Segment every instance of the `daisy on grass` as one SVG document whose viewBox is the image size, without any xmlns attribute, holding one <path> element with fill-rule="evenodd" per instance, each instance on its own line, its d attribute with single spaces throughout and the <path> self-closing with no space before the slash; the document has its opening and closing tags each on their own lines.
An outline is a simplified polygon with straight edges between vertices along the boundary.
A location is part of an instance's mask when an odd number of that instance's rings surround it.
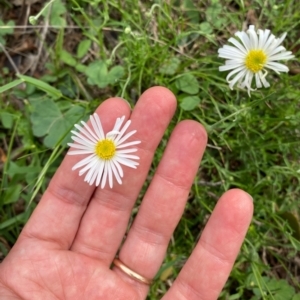
<svg viewBox="0 0 300 300">
<path fill-rule="evenodd" d="M 75 149 L 69 151 L 67 155 L 76 155 L 87 154 L 89 155 L 73 166 L 72 171 L 80 168 L 79 173 L 80 176 L 86 173 L 84 180 L 91 185 L 95 184 L 97 187 L 101 184 L 101 188 L 104 188 L 107 182 L 112 189 L 113 185 L 114 177 L 120 185 L 122 184 L 123 170 L 121 165 L 124 165 L 133 168 L 140 164 L 134 160 L 139 160 L 139 156 L 130 154 L 138 150 L 135 148 L 123 149 L 140 143 L 140 141 L 136 141 L 126 142 L 127 139 L 137 132 L 135 130 L 125 133 L 131 123 L 131 120 L 126 121 L 123 127 L 122 126 L 126 116 L 117 119 L 113 128 L 111 131 L 105 134 L 103 130 L 99 116 L 96 113 L 90 116 L 91 127 L 81 120 L 83 127 L 77 124 L 74 126 L 80 131 L 70 131 L 73 133 L 72 140 L 77 143 L 69 143 L 68 145 Z"/>
<path fill-rule="evenodd" d="M 250 25 L 247 32 L 236 32 L 235 35 L 241 40 L 239 41 L 235 38 L 231 38 L 227 40 L 235 46 L 225 45 L 218 50 L 219 57 L 227 59 L 224 66 L 219 67 L 219 71 L 224 71 L 233 70 L 227 75 L 226 79 L 228 82 L 231 90 L 236 83 L 241 88 L 247 88 L 250 97 L 250 91 L 254 91 L 256 89 L 251 88 L 252 79 L 255 78 L 256 87 L 258 88 L 270 86 L 266 79 L 267 69 L 273 70 L 278 74 L 281 72 L 287 72 L 289 71 L 288 67 L 275 61 L 282 60 L 287 60 L 293 58 L 294 56 L 291 51 L 287 51 L 284 47 L 280 45 L 286 37 L 286 32 L 280 38 L 276 38 L 268 29 L 264 30 L 259 29 L 256 33 L 254 25 Z"/>
</svg>

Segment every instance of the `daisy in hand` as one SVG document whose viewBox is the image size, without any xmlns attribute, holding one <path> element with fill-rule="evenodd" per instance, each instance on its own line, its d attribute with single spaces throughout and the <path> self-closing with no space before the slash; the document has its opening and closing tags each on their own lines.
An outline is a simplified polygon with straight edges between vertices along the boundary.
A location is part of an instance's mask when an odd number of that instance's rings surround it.
<svg viewBox="0 0 300 300">
<path fill-rule="evenodd" d="M 79 174 L 80 176 L 87 172 L 84 179 L 87 182 L 91 185 L 95 184 L 97 187 L 101 184 L 101 188 L 104 188 L 107 182 L 112 189 L 113 185 L 113 179 L 115 178 L 119 184 L 122 184 L 123 170 L 121 165 L 124 165 L 133 168 L 140 164 L 134 160 L 139 160 L 139 156 L 130 154 L 138 150 L 134 148 L 123 149 L 140 143 L 140 141 L 136 141 L 126 142 L 127 139 L 136 133 L 136 129 L 125 134 L 131 122 L 129 119 L 122 128 L 122 125 L 126 117 L 117 118 L 113 130 L 105 134 L 103 130 L 99 116 L 96 113 L 90 117 L 91 127 L 81 120 L 83 127 L 77 124 L 74 126 L 80 131 L 70 131 L 73 133 L 72 140 L 77 143 L 69 143 L 68 145 L 74 149 L 69 151 L 67 155 L 77 155 L 88 154 L 90 155 L 83 159 L 73 166 L 72 170 L 80 169 Z"/>
<path fill-rule="evenodd" d="M 282 60 L 288 60 L 294 57 L 291 51 L 287 51 L 284 47 L 280 45 L 286 37 L 286 32 L 280 38 L 276 38 L 268 29 L 264 30 L 259 29 L 256 33 L 254 25 L 250 25 L 247 33 L 242 31 L 236 32 L 235 35 L 241 40 L 239 41 L 235 38 L 231 38 L 227 40 L 235 46 L 225 45 L 218 50 L 219 57 L 226 59 L 224 66 L 219 67 L 219 71 L 224 71 L 233 70 L 227 75 L 226 79 L 228 82 L 231 90 L 236 83 L 241 88 L 247 88 L 250 97 L 250 92 L 256 90 L 251 87 L 253 77 L 255 77 L 256 88 L 266 87 L 266 88 L 270 86 L 266 79 L 267 69 L 273 70 L 278 74 L 281 72 L 287 72 L 289 71 L 288 67 L 275 61 Z"/>
</svg>

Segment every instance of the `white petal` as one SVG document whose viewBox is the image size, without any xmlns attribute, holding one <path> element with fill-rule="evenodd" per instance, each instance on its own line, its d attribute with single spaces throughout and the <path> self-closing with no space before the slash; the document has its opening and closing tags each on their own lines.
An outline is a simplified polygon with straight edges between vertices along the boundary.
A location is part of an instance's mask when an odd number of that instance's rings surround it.
<svg viewBox="0 0 300 300">
<path fill-rule="evenodd" d="M 116 159 L 119 163 L 127 166 L 132 168 L 136 168 L 137 164 L 138 165 L 140 164 L 136 162 L 122 157 L 116 157 Z"/>
<path fill-rule="evenodd" d="M 260 79 L 259 72 L 255 74 L 255 78 L 256 86 L 257 88 L 261 88 L 262 86 L 261 80 Z"/>
<path fill-rule="evenodd" d="M 129 148 L 131 149 L 118 150 L 117 153 L 131 153 L 136 152 L 139 150 L 136 148 Z"/>
<path fill-rule="evenodd" d="M 69 150 L 67 154 L 70 155 L 79 155 L 86 154 L 90 154 L 94 153 L 93 151 L 89 150 Z"/>
<path fill-rule="evenodd" d="M 102 176 L 104 168 L 104 163 L 105 165 L 104 161 L 101 161 L 101 162 L 98 169 L 96 183 L 95 185 L 98 186 L 99 186 L 99 185 L 101 181 Z"/>
<path fill-rule="evenodd" d="M 98 162 L 95 162 L 95 163 L 89 170 L 85 177 L 84 181 L 88 182 L 90 186 L 91 185 L 92 185 L 95 179 L 96 175 L 96 171 L 98 164 Z"/>
<path fill-rule="evenodd" d="M 131 136 L 135 134 L 136 132 L 136 130 L 132 130 L 134 131 L 129 132 L 119 140 L 115 141 L 117 146 L 120 145 L 125 141 Z"/>
<path fill-rule="evenodd" d="M 227 81 L 230 81 L 230 78 L 235 74 L 239 72 L 247 71 L 245 70 L 247 69 L 243 66 L 238 68 L 237 68 L 229 73 L 226 78 Z"/>
<path fill-rule="evenodd" d="M 228 41 L 237 47 L 235 49 L 239 51 L 233 51 L 233 50 L 231 47 L 230 50 L 232 51 L 236 53 L 236 52 L 241 55 L 244 55 L 244 57 L 247 53 L 248 52 L 244 45 L 241 44 L 238 40 L 234 38 L 230 38 Z M 228 49 L 227 47 L 224 49 Z"/>
<path fill-rule="evenodd" d="M 109 161 L 107 161 L 108 176 L 109 186 L 111 189 L 113 186 L 113 178 L 112 173 L 111 162 Z"/>
<path fill-rule="evenodd" d="M 91 115 L 90 118 L 90 119 L 92 123 L 94 129 L 97 135 L 100 140 L 104 139 L 105 137 L 101 122 L 99 117 L 95 112 L 92 117 Z"/>
<path fill-rule="evenodd" d="M 295 57 L 295 56 L 291 54 L 293 53 L 290 51 L 284 51 L 286 52 L 279 53 L 275 55 L 270 56 L 268 59 L 268 61 L 281 60 L 287 60 L 291 59 Z"/>
<path fill-rule="evenodd" d="M 117 137 L 114 139 L 115 142 L 118 146 L 118 142 L 122 137 L 123 135 L 130 125 L 131 124 L 131 120 L 128 120 L 125 124 L 124 126 Z"/>
<path fill-rule="evenodd" d="M 81 122 L 84 126 L 84 128 L 97 140 L 100 138 L 98 137 L 97 136 L 89 126 L 86 122 L 82 121 Z"/>
<path fill-rule="evenodd" d="M 245 32 L 237 32 L 235 35 L 239 37 L 243 44 L 246 50 L 249 51 L 251 49 L 251 45 L 250 40 L 248 36 Z"/>
<path fill-rule="evenodd" d="M 96 144 L 94 143 L 85 137 L 81 134 L 75 131 L 70 131 L 76 136 L 71 136 L 72 139 L 80 144 L 84 144 L 83 145 L 87 144 L 92 146 Z"/>
<path fill-rule="evenodd" d="M 247 71 L 243 82 L 241 84 L 242 87 L 247 87 L 249 96 L 250 96 L 250 91 L 254 90 L 252 89 L 251 88 L 252 81 L 254 74 L 252 72 L 248 71 Z"/>
<path fill-rule="evenodd" d="M 242 66 L 236 65 L 224 65 L 226 66 L 221 66 L 219 67 L 219 71 L 225 71 L 239 68 L 240 70 L 245 69 L 245 67 L 243 64 Z"/>
<path fill-rule="evenodd" d="M 135 159 L 139 160 L 139 156 L 127 154 L 124 154 L 117 152 L 116 156 L 119 157 L 131 159 Z"/>
<path fill-rule="evenodd" d="M 267 54 L 269 57 L 274 55 L 280 52 L 283 52 L 287 50 L 282 46 L 279 46 L 273 49 L 273 50 L 268 52 Z"/>
<path fill-rule="evenodd" d="M 101 187 L 102 190 L 105 186 L 107 179 L 108 174 L 108 170 L 107 161 L 105 161 L 104 164 L 104 170 L 102 178 Z"/>
<path fill-rule="evenodd" d="M 244 67 L 245 63 L 245 59 L 244 58 L 242 59 L 229 59 L 225 61 L 225 65 L 235 65 L 239 66 L 243 65 Z"/>
<path fill-rule="evenodd" d="M 245 69 L 240 72 L 231 80 L 229 81 L 228 79 L 229 84 L 229 88 L 230 86 L 231 90 L 236 83 L 241 81 L 245 75 L 247 71 Z"/>
<path fill-rule="evenodd" d="M 112 138 L 114 141 L 114 136 L 117 135 L 121 134 L 120 133 L 119 131 L 114 130 L 112 131 L 111 131 L 106 134 L 106 138 Z"/>
<path fill-rule="evenodd" d="M 249 26 L 249 30 L 247 31 L 249 35 L 251 47 L 250 49 L 257 49 L 258 47 L 258 38 L 257 34 L 254 29 L 254 27 L 252 30 Z"/>
<path fill-rule="evenodd" d="M 74 170 L 83 166 L 87 164 L 95 159 L 96 159 L 95 154 L 93 154 L 81 160 L 72 167 L 72 170 Z"/>
<path fill-rule="evenodd" d="M 287 72 L 289 71 L 288 67 L 280 63 L 274 62 L 268 62 L 265 67 L 273 70 L 277 73 L 282 72 Z"/>
<path fill-rule="evenodd" d="M 68 146 L 76 149 L 89 150 L 93 151 L 94 149 L 95 148 L 89 145 L 85 145 L 72 143 L 68 143 Z"/>
<path fill-rule="evenodd" d="M 226 45 L 223 46 L 223 47 L 218 50 L 219 55 L 218 55 L 219 57 L 233 59 L 231 58 L 236 57 L 240 58 L 245 57 L 245 56 L 247 52 L 243 52 L 236 48 L 232 46 Z"/>
<path fill-rule="evenodd" d="M 283 41 L 285 38 L 287 34 L 288 33 L 283 33 L 280 38 L 276 39 L 275 40 L 273 46 L 275 48 L 279 46 Z"/>
<path fill-rule="evenodd" d="M 122 184 L 122 181 L 118 172 L 118 170 L 117 170 L 115 165 L 113 161 L 112 160 L 110 165 L 114 176 L 119 184 Z"/>
<path fill-rule="evenodd" d="M 271 32 L 271 31 L 267 29 L 263 31 L 264 30 L 259 29 L 258 32 L 259 36 L 259 40 L 258 47 L 259 49 L 263 49 L 263 47 L 265 44 Z"/>
<path fill-rule="evenodd" d="M 117 118 L 115 125 L 113 129 L 113 131 L 120 131 L 120 129 L 125 119 L 125 116 L 120 117 L 122 118 Z"/>
<path fill-rule="evenodd" d="M 95 143 L 97 143 L 97 141 L 98 141 L 96 137 L 93 136 L 95 135 L 90 134 L 86 129 L 77 124 L 75 124 L 75 126 L 79 131 L 80 133 L 84 133 L 88 139 Z"/>
<path fill-rule="evenodd" d="M 121 166 L 117 160 L 115 159 L 114 158 L 113 163 L 116 167 L 118 171 L 121 178 L 124 176 L 123 170 Z"/>
<path fill-rule="evenodd" d="M 140 144 L 142 142 L 140 141 L 131 141 L 133 142 L 124 143 L 126 144 L 117 145 L 117 149 L 119 149 L 134 145 Z"/>
<path fill-rule="evenodd" d="M 275 39 L 275 37 L 272 33 L 268 38 L 265 44 L 263 45 L 262 50 L 266 52 L 267 54 L 271 49 Z"/>
<path fill-rule="evenodd" d="M 91 173 L 92 173 L 91 177 L 89 181 L 90 185 L 92 185 L 95 181 L 98 174 L 98 170 L 101 164 L 101 161 L 98 160 L 96 164 L 94 165 Z"/>
<path fill-rule="evenodd" d="M 121 118 L 118 117 L 116 120 L 115 124 L 112 130 L 113 131 L 119 131 L 119 129 L 121 125 Z"/>
<path fill-rule="evenodd" d="M 86 166 L 79 170 L 79 176 L 81 176 L 87 171 L 93 168 L 97 163 L 97 159 L 93 159 L 95 160 L 91 160 Z"/>
<path fill-rule="evenodd" d="M 265 88 L 268 88 L 270 85 L 265 78 L 267 74 L 267 72 L 262 76 L 260 78 Z"/>
</svg>

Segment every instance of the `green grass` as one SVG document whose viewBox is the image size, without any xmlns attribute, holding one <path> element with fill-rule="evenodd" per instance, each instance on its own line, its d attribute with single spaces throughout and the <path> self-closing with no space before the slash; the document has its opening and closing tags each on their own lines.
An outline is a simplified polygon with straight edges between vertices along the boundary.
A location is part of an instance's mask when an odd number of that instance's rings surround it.
<svg viewBox="0 0 300 300">
<path fill-rule="evenodd" d="M 98 1 L 70 0 L 65 4 L 60 0 L 55 0 L 51 12 L 47 11 L 37 21 L 36 26 L 46 19 L 50 28 L 35 28 L 34 33 L 28 33 L 31 29 L 25 27 L 25 33 L 36 41 L 42 52 L 34 73 L 29 69 L 25 76 L 15 77 L 5 66 L 1 66 L 0 89 L 0 147 L 8 159 L 0 164 L 2 174 L 0 188 L 0 253 L 5 256 L 17 237 L 63 157 L 68 133 L 75 122 L 91 113 L 102 101 L 111 96 L 122 96 L 134 105 L 141 93 L 149 87 L 162 84 L 172 90 L 178 99 L 178 109 L 156 153 L 151 174 L 157 166 L 167 140 L 176 123 L 185 119 L 196 119 L 205 126 L 209 134 L 209 144 L 190 195 L 186 210 L 170 244 L 165 261 L 147 299 L 158 299 L 170 286 L 192 249 L 219 196 L 229 188 L 237 187 L 244 189 L 254 197 L 255 214 L 244 245 L 220 299 L 278 299 L 293 300 L 300 299 L 299 264 L 296 257 L 300 247 L 299 201 L 300 195 L 300 149 L 299 145 L 300 131 L 299 49 L 300 7 L 298 1 L 230 1 L 224 0 L 202 1 L 147 1 L 127 0 Z M 246 28 L 247 22 L 263 29 L 270 28 L 276 36 L 288 32 L 284 46 L 295 53 L 296 59 L 287 63 L 292 73 L 278 76 L 271 73 L 267 75 L 272 87 L 254 92 L 249 99 L 247 92 L 239 90 L 230 90 L 225 80 L 226 74 L 218 72 L 218 67 L 225 62 L 217 57 L 217 51 L 234 32 Z M 12 8 L 10 2 L 4 3 L 0 26 L 0 43 L 9 50 L 17 46 L 12 30 L 1 28 L 2 24 L 13 25 L 15 20 L 4 19 Z M 57 121 L 55 126 L 45 125 L 43 111 L 51 111 Z M 7 60 L 7 54 L 0 50 L 2 61 Z M 22 59 L 29 55 L 24 51 Z"/>
</svg>

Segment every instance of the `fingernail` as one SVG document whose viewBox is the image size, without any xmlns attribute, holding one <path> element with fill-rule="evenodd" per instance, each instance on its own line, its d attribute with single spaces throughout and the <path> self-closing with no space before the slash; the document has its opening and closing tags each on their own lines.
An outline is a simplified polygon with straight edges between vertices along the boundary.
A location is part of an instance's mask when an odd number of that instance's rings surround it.
<svg viewBox="0 0 300 300">
<path fill-rule="evenodd" d="M 254 200 L 252 196 L 248 193 L 246 192 L 252 201 L 253 203 Z"/>
<path fill-rule="evenodd" d="M 131 104 L 128 102 L 130 101 L 128 101 L 124 99 L 123 99 L 128 105 L 131 110 Z"/>
</svg>

